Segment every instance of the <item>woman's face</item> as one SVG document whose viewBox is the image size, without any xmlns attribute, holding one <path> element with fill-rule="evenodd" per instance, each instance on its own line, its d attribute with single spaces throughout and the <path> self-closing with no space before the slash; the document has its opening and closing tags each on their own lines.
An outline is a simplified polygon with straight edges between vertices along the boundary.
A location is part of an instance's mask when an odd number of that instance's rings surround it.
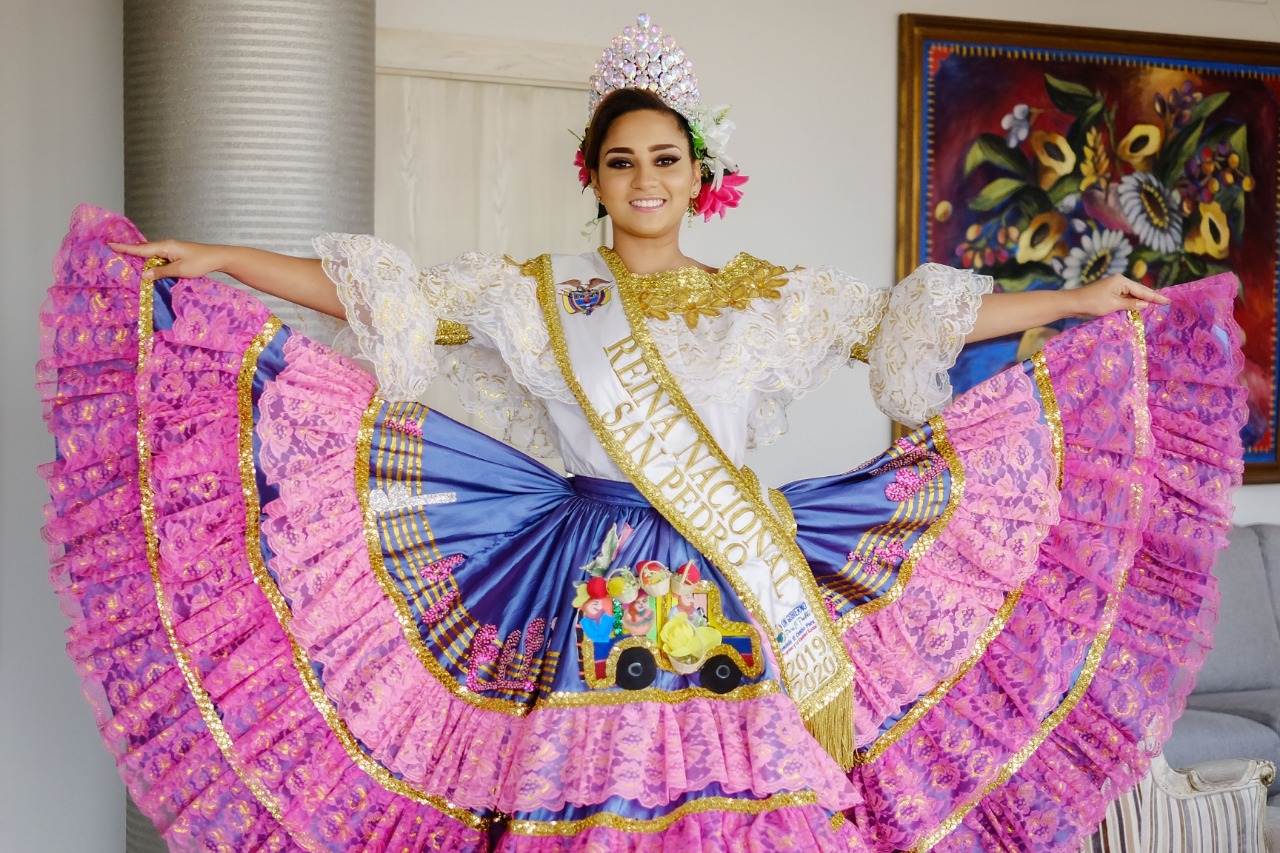
<svg viewBox="0 0 1280 853">
<path fill-rule="evenodd" d="M 700 165 L 691 158 L 687 136 L 672 115 L 654 110 L 641 110 L 623 114 L 612 123 L 602 145 L 598 168 L 592 171 L 592 179 L 616 231 L 640 237 L 658 237 L 679 228 L 682 216 L 701 187 Z"/>
</svg>

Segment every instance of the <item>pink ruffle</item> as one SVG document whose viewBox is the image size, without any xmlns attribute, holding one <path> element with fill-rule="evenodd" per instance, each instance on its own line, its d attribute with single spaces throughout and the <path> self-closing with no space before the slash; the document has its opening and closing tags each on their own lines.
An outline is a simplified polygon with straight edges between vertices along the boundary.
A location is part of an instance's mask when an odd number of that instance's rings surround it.
<svg viewBox="0 0 1280 853">
<path fill-rule="evenodd" d="M 59 459 L 41 467 L 53 501 L 46 510 L 52 581 L 72 622 L 67 641 L 107 746 L 139 807 L 158 824 L 173 849 L 206 849 L 211 842 L 236 850 L 415 847 L 431 835 L 446 849 L 486 849 L 484 836 L 438 811 L 380 788 L 352 763 L 299 683 L 289 644 L 248 569 L 238 462 L 236 387 L 241 353 L 267 317 L 265 307 L 241 293 L 204 281 L 183 282 L 173 331 L 154 336 L 154 354 L 143 376 L 136 376 L 139 260 L 119 257 L 104 247 L 104 241 L 140 242 L 142 238 L 124 219 L 103 211 L 81 206 L 54 265 L 58 280 L 42 310 L 41 359 L 36 372 L 47 423 L 57 439 Z M 219 749 L 180 671 L 158 611 L 142 522 L 138 514 L 137 397 L 146 405 L 160 553 L 159 577 L 170 603 L 175 632 L 230 738 L 229 757 Z M 261 783 L 272 808 L 250 791 Z"/>
<path fill-rule="evenodd" d="M 952 485 L 964 493 L 952 517 L 915 567 L 895 604 L 869 614 L 844 632 L 843 640 L 855 669 L 855 733 L 860 748 L 871 743 L 884 720 L 958 670 L 1004 602 L 1008 592 L 1022 583 L 1034 569 L 1037 551 L 1051 524 L 1057 521 L 1057 494 L 1050 431 L 1041 423 L 1032 380 L 1021 371 L 1003 373 L 961 398 L 945 414 L 947 439 L 956 453 L 964 479 Z"/>
<path fill-rule="evenodd" d="M 853 773 L 867 801 L 855 811 L 869 840 L 886 848 L 912 848 L 949 816 L 976 802 L 955 831 L 939 840 L 934 850 L 1073 850 L 1102 817 L 1108 802 L 1142 777 L 1181 709 L 1209 644 L 1218 604 L 1211 568 L 1229 525 L 1231 492 L 1240 479 L 1241 391 L 1234 378 L 1240 366 L 1238 330 L 1230 316 L 1234 280 L 1223 277 L 1166 291 L 1174 305 L 1144 311 L 1149 387 L 1141 381 L 1142 363 L 1125 315 L 1115 315 L 1050 343 L 1045 352 L 1066 433 L 1065 487 L 1059 509 L 1063 519 L 1049 531 L 1013 616 L 977 665 L 876 762 Z M 1088 687 L 1056 726 L 1041 724 L 1067 698 L 1072 670 L 1084 662 L 1123 578 L 1114 625 Z M 1044 740 L 1002 785 L 1000 771 L 1040 737 Z"/>
<path fill-rule="evenodd" d="M 731 702 L 694 699 L 675 705 L 653 702 L 571 708 L 536 706 L 524 717 L 482 709 L 453 693 L 426 669 L 407 640 L 397 614 L 370 567 L 360 506 L 350 488 L 360 411 L 335 390 L 365 376 L 305 338 L 294 337 L 286 344 L 287 366 L 260 398 L 263 476 L 279 487 L 280 497 L 267 508 L 263 525 L 281 590 L 289 599 L 293 616 L 289 631 L 323 669 L 326 689 L 349 728 L 378 762 L 414 786 L 440 794 L 465 807 L 510 813 L 598 804 L 616 795 L 653 808 L 715 783 L 728 793 L 749 792 L 758 799 L 783 791 L 815 790 L 824 806 L 838 810 L 855 802 L 847 779 L 808 734 L 790 700 L 778 694 Z M 652 732 L 652 740 L 637 741 L 634 732 Z M 602 760 L 581 761 L 585 753 Z"/>
</svg>

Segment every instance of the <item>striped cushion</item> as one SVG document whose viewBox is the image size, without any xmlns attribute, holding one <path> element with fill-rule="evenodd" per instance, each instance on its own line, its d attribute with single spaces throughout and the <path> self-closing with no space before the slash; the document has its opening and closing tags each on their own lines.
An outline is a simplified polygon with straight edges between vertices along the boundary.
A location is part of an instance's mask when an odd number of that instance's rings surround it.
<svg viewBox="0 0 1280 853">
<path fill-rule="evenodd" d="M 1266 784 L 1274 773 L 1274 766 L 1264 761 L 1238 760 L 1205 763 L 1187 771 L 1173 771 L 1160 755 L 1153 761 L 1152 770 L 1133 790 L 1112 803 L 1100 828 L 1081 845 L 1081 853 L 1231 853 L 1267 853 L 1265 836 L 1266 806 Z"/>
</svg>

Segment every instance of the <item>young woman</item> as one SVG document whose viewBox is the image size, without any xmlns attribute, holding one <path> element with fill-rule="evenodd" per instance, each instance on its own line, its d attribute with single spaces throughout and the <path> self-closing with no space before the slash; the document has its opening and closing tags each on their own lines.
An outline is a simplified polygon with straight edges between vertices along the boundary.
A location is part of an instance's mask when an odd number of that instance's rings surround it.
<svg viewBox="0 0 1280 853">
<path fill-rule="evenodd" d="M 614 246 L 594 254 L 515 260 L 472 254 L 421 272 L 399 251 L 370 237 L 323 236 L 317 261 L 179 241 L 144 242 L 121 217 L 82 207 L 60 256 L 47 310 L 40 382 L 59 457 L 47 467 L 55 581 L 76 621 L 69 647 L 133 796 L 177 849 L 823 851 L 1070 849 L 1159 749 L 1203 655 L 1214 610 L 1211 570 L 1240 470 L 1237 336 L 1230 281 L 1210 280 L 1159 294 L 1117 276 L 1076 291 L 994 296 L 987 278 L 928 264 L 888 292 L 826 267 L 788 269 L 742 254 L 717 271 L 682 254 L 678 233 L 687 211 L 710 215 L 734 204 L 743 179 L 723 148 L 729 124 L 699 104 L 695 79 L 675 43 L 642 17 L 601 58 L 581 155 L 584 178 L 613 222 Z M 867 360 L 884 411 L 922 427 L 856 471 L 768 490 L 742 464 L 746 449 L 783 432 L 785 406 L 853 356 Z M 1109 316 L 1054 339 L 1043 354 L 982 384 L 947 407 L 946 371 L 963 343 L 1077 315 Z M 279 325 L 255 299 L 201 278 L 217 269 L 265 291 L 348 320 L 379 384 L 343 357 Z M 438 374 L 481 387 L 476 406 L 517 450 L 409 402 Z M 573 478 L 558 476 L 520 451 L 559 452 Z"/>
</svg>

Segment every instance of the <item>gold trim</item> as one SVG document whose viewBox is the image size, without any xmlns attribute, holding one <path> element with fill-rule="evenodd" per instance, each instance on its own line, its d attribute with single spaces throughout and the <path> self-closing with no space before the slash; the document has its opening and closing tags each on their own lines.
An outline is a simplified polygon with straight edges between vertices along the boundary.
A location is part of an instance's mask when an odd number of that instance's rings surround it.
<svg viewBox="0 0 1280 853">
<path fill-rule="evenodd" d="M 1065 444 L 1064 432 L 1059 406 L 1044 353 L 1041 349 L 1030 357 L 1034 367 L 1034 380 L 1040 392 L 1042 408 L 1052 436 L 1052 448 L 1056 465 L 1056 486 L 1060 493 L 1064 484 Z"/>
<path fill-rule="evenodd" d="M 953 676 L 937 685 L 927 694 L 913 705 L 910 710 L 870 747 L 858 753 L 855 760 L 855 766 L 865 766 L 873 763 L 912 729 L 924 715 L 941 701 L 983 657 L 989 645 L 1004 628 L 1020 600 L 1024 588 L 1020 586 L 1008 594 L 1001 607 L 975 643 L 974 650 Z"/>
<path fill-rule="evenodd" d="M 1035 736 L 1010 759 L 995 778 L 985 786 L 981 793 L 956 809 L 930 833 L 921 839 L 910 849 L 910 853 L 925 853 L 959 825 L 965 816 L 987 796 L 1010 779 L 1037 750 L 1052 732 L 1076 706 L 1090 685 L 1102 658 L 1117 616 L 1121 597 L 1127 585 L 1129 568 L 1125 568 L 1118 580 L 1115 592 L 1109 596 L 1104 612 L 1102 629 L 1091 645 L 1080 676 L 1064 700 L 1042 723 Z M 1134 491 L 1141 492 L 1141 486 L 1135 486 Z"/>
<path fill-rule="evenodd" d="M 633 337 L 657 382 L 712 454 L 740 494 L 751 503 L 760 520 L 789 561 L 793 575 L 799 583 L 836 660 L 837 672 L 799 708 L 808 727 L 831 704 L 848 697 L 848 706 L 835 710 L 852 716 L 852 666 L 830 619 L 822 618 L 826 611 L 816 582 L 803 554 L 792 537 L 784 535 L 781 522 L 763 502 L 758 490 L 752 494 L 746 475 L 729 461 L 680 390 L 660 356 L 645 323 L 631 287 L 625 286 L 630 274 L 614 253 L 600 252 L 618 282 L 620 298 Z M 677 531 L 718 567 L 760 626 L 768 626 L 768 639 L 789 694 L 794 693 L 774 632 L 759 602 L 736 570 L 708 537 L 702 535 L 651 485 L 619 442 L 607 431 L 573 371 L 556 302 L 551 260 L 546 254 L 525 264 L 538 279 L 538 291 L 559 368 L 602 446 L 628 478 Z M 842 766 L 848 767 L 853 757 L 852 725 L 848 733 L 848 755 L 834 756 Z"/>
<path fill-rule="evenodd" d="M 175 630 L 171 605 L 162 584 L 154 491 L 151 482 L 151 445 L 149 440 L 141 380 L 153 349 L 153 313 L 154 285 L 151 280 L 140 279 L 139 293 L 137 374 L 138 379 L 137 422 L 138 479 L 140 494 L 140 509 L 146 542 L 146 552 L 160 620 L 180 672 L 209 732 L 224 759 L 245 786 L 276 821 L 282 822 L 283 807 L 257 777 L 249 772 L 235 752 L 234 745 L 210 696 L 203 686 L 201 679 Z M 300 844 L 310 850 L 321 850 L 319 843 L 307 835 L 296 837 Z M 144 265 L 144 271 L 166 264 L 164 259 L 151 258 Z M 251 345 L 258 343 L 261 332 Z"/>
<path fill-rule="evenodd" d="M 241 485 L 245 505 L 246 523 L 245 541 L 247 557 L 257 584 L 267 599 L 290 645 L 294 663 L 303 684 L 315 707 L 355 764 L 384 789 L 430 807 L 477 831 L 486 831 L 489 822 L 439 795 L 427 793 L 394 776 L 387 768 L 364 752 L 324 690 L 305 650 L 297 643 L 290 629 L 292 613 L 287 601 L 267 569 L 262 556 L 260 541 L 261 510 L 253 454 L 253 436 L 254 432 L 252 394 L 253 380 L 261 352 L 281 328 L 281 322 L 274 315 L 244 354 L 238 380 L 239 454 Z"/>
<path fill-rule="evenodd" d="M 1134 333 L 1135 363 L 1135 387 L 1141 388 L 1140 405 L 1136 407 L 1135 420 L 1135 451 L 1137 455 L 1145 457 L 1151 454 L 1151 422 L 1149 404 L 1149 383 L 1145 323 L 1140 310 L 1129 310 L 1128 315 L 1129 326 Z"/>
<path fill-rule="evenodd" d="M 649 819 L 624 818 L 610 813 L 602 812 L 580 820 L 552 821 L 513 820 L 508 825 L 508 831 L 515 835 L 544 837 L 555 836 L 575 836 L 586 830 L 601 826 L 624 832 L 649 834 L 664 831 L 686 815 L 715 811 L 754 815 L 789 807 L 817 805 L 817 794 L 811 791 L 777 793 L 763 800 L 750 800 L 722 797 L 710 797 L 689 801 L 661 817 Z"/>
<path fill-rule="evenodd" d="M 891 588 L 877 598 L 857 607 L 845 614 L 835 623 L 842 634 L 850 629 L 866 616 L 885 608 L 899 599 L 911 577 L 917 564 L 926 554 L 949 524 L 963 498 L 966 480 L 962 463 L 947 439 L 945 423 L 941 416 L 936 416 L 929 421 L 933 431 L 933 441 L 936 452 L 943 457 L 951 473 L 950 495 L 946 506 L 940 515 L 918 538 L 899 567 L 897 578 Z M 941 488 L 935 479 L 930 485 Z"/>
<path fill-rule="evenodd" d="M 670 691 L 652 687 L 634 691 L 620 690 L 608 692 L 573 692 L 567 691 L 553 692 L 537 700 L 537 707 L 581 707 L 599 705 L 619 705 L 640 702 L 653 702 L 675 705 L 696 699 L 708 699 L 716 701 L 748 701 L 780 693 L 782 687 L 775 681 L 767 680 L 754 684 L 742 685 L 727 693 L 719 694 L 702 687 L 691 687 Z"/>
</svg>

